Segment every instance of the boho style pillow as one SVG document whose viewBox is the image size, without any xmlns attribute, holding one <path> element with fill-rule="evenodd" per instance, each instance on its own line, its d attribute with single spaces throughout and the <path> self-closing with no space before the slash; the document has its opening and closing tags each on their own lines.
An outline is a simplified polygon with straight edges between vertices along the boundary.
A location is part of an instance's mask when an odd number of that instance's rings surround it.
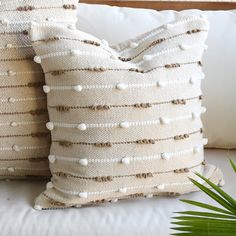
<svg viewBox="0 0 236 236">
<path fill-rule="evenodd" d="M 33 61 L 34 53 L 28 33 L 30 25 L 30 21 L 34 20 L 39 21 L 51 21 L 60 22 L 72 28 L 76 21 L 76 12 L 77 0 L 24 0 L 3 0 L 0 6 L 0 48 L 1 52 L 0 57 L 0 156 L 0 178 L 20 178 L 34 176 L 50 176 L 47 157 L 49 153 L 50 143 L 50 134 L 44 126 L 48 120 L 48 114 L 46 104 L 46 97 L 42 89 L 44 83 L 44 75 L 40 66 Z"/>
<path fill-rule="evenodd" d="M 208 24 L 205 19 L 189 17 L 163 26 L 141 36 L 111 48 L 105 40 L 101 40 L 77 30 L 72 30 L 54 23 L 32 24 L 31 36 L 36 54 L 35 60 L 42 65 L 46 77 L 46 84 L 43 88 L 47 96 L 50 121 L 46 124 L 52 135 L 52 144 L 49 157 L 52 179 L 47 185 L 47 190 L 36 199 L 35 209 L 64 208 L 106 202 L 114 202 L 118 199 L 164 195 L 173 196 L 197 190 L 187 177 L 196 178 L 193 172 L 199 172 L 217 184 L 223 183 L 221 171 L 212 165 L 206 165 L 204 161 L 203 146 L 207 141 L 202 138 L 203 130 L 200 115 L 205 109 L 201 107 L 202 94 L 200 86 L 203 76 L 201 58 L 205 47 L 204 43 L 208 32 Z"/>
</svg>

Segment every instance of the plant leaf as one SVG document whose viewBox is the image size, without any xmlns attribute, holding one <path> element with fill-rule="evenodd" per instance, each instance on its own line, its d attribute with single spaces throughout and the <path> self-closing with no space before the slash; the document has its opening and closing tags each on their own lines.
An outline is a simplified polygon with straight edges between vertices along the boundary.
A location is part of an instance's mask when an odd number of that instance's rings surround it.
<svg viewBox="0 0 236 236">
<path fill-rule="evenodd" d="M 230 163 L 235 173 L 236 173 L 236 165 L 233 161 L 233 160 L 230 159 Z"/>
<path fill-rule="evenodd" d="M 225 192 L 219 187 L 203 176 L 198 173 L 195 174 L 202 179 L 209 185 L 217 192 L 232 205 L 235 209 L 236 212 L 236 201 L 229 195 Z"/>
<path fill-rule="evenodd" d="M 174 212 L 178 214 L 188 215 L 195 216 L 199 216 L 212 217 L 219 218 L 232 219 L 236 219 L 236 216 L 234 216 L 223 214 L 214 213 L 206 212 L 189 211 L 188 211 L 185 211 L 181 212 Z M 175 218 L 177 217 L 172 217 Z"/>
<path fill-rule="evenodd" d="M 235 215 L 232 212 L 228 211 L 225 210 L 214 206 L 208 204 L 195 201 L 191 200 L 188 200 L 182 199 L 179 201 L 185 202 L 185 203 L 200 207 L 206 209 L 214 211 L 223 213 L 231 215 Z"/>
<path fill-rule="evenodd" d="M 235 214 L 236 213 L 236 209 L 232 207 L 233 206 L 226 201 L 219 195 L 215 193 L 203 185 L 199 183 L 195 180 L 191 178 L 189 178 L 191 182 L 204 192 L 217 202 L 224 207 L 230 211 Z"/>
</svg>

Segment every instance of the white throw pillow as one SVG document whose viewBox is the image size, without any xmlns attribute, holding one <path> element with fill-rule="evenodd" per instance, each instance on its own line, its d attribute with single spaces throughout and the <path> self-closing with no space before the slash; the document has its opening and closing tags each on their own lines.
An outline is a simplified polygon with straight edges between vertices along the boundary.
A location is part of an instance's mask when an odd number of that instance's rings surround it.
<svg viewBox="0 0 236 236">
<path fill-rule="evenodd" d="M 235 123 L 236 113 L 236 101 L 235 90 L 236 82 L 235 78 L 236 56 L 236 45 L 235 41 L 236 35 L 236 10 L 228 11 L 211 11 L 187 10 L 179 12 L 170 10 L 166 11 L 158 11 L 146 9 L 124 8 L 105 6 L 107 5 L 97 5 L 79 4 L 78 13 L 78 29 L 94 35 L 100 38 L 106 38 L 111 45 L 133 37 L 166 23 L 177 19 L 181 15 L 197 15 L 204 14 L 210 22 L 210 29 L 208 39 L 206 43 L 209 47 L 203 59 L 204 70 L 207 78 L 203 81 L 203 91 L 204 95 L 203 104 L 208 108 L 207 113 L 203 116 L 203 120 L 205 129 L 205 133 L 209 140 L 208 147 L 227 148 L 236 148 L 236 127 Z"/>
</svg>

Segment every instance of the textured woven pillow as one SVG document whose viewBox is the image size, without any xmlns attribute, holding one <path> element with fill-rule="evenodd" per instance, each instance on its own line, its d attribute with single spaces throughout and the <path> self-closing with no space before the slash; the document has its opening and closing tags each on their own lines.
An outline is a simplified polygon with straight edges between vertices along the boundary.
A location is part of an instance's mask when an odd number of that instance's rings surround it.
<svg viewBox="0 0 236 236">
<path fill-rule="evenodd" d="M 72 27 L 76 21 L 76 12 L 77 0 L 3 0 L 0 6 L 0 72 L 0 142 L 0 178 L 13 177 L 18 178 L 33 176 L 50 176 L 47 157 L 49 153 L 50 143 L 50 134 L 45 127 L 48 117 L 46 103 L 46 97 L 42 89 L 44 82 L 44 75 L 40 66 L 33 61 L 34 53 L 28 33 L 31 20 L 42 21 L 53 21 L 60 22 Z"/>
<path fill-rule="evenodd" d="M 47 125 L 52 135 L 51 153 L 49 157 L 50 167 L 53 177 L 47 185 L 47 190 L 37 198 L 35 209 L 56 208 L 85 205 L 109 201 L 114 202 L 120 199 L 139 197 L 150 197 L 154 195 L 168 195 L 173 196 L 197 190 L 187 177 L 194 177 L 194 172 L 198 171 L 217 184 L 222 181 L 222 174 L 218 168 L 204 163 L 203 146 L 207 140 L 202 138 L 203 131 L 200 116 L 204 110 L 201 106 L 202 95 L 200 85 L 203 77 L 201 59 L 205 47 L 204 43 L 207 35 L 208 25 L 205 19 L 199 18 L 185 18 L 156 29 L 135 39 L 116 46 L 113 50 L 105 40 L 100 40 L 92 36 L 77 30 L 71 30 L 56 24 L 34 24 L 31 29 L 33 45 L 37 55 L 34 60 L 42 64 L 46 77 L 46 83 L 44 90 L 48 97 L 48 107 L 50 119 Z"/>
</svg>

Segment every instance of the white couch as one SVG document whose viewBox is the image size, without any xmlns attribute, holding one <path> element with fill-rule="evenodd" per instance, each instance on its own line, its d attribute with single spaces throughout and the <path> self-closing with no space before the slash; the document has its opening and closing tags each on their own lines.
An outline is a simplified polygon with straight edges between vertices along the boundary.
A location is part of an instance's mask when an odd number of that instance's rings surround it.
<svg viewBox="0 0 236 236">
<path fill-rule="evenodd" d="M 158 236 L 166 236 L 170 234 L 170 222 L 174 212 L 188 210 L 194 208 L 179 201 L 180 197 L 209 203 L 214 203 L 206 195 L 200 192 L 190 194 L 176 198 L 159 197 L 159 198 L 129 201 L 122 201 L 115 204 L 106 204 L 96 207 L 90 207 L 79 209 L 74 209 L 47 211 L 36 211 L 32 208 L 35 197 L 45 189 L 45 181 L 32 182 L 22 181 L 0 181 L 0 236 L 112 236 Z M 229 108 L 229 104 L 224 104 L 229 98 L 236 102 L 234 72 L 228 69 L 226 63 L 231 63 L 236 66 L 236 45 L 227 34 L 223 32 L 224 26 L 229 29 L 236 26 L 236 11 L 226 12 L 220 12 L 205 12 L 210 18 L 214 32 L 209 38 L 208 44 L 215 40 L 219 40 L 225 37 L 232 45 L 220 45 L 216 42 L 213 42 L 221 48 L 218 49 L 228 57 L 224 60 L 213 56 L 216 54 L 211 50 L 206 62 L 211 70 L 208 71 L 210 77 L 217 76 L 217 83 L 210 81 L 206 83 L 204 90 L 206 97 L 206 106 L 211 107 L 212 121 L 209 128 L 213 128 L 213 131 L 207 130 L 208 134 L 211 135 L 213 142 L 230 143 L 236 142 L 233 138 L 236 132 L 236 125 L 227 131 L 227 123 L 232 123 L 236 118 L 231 116 L 236 113 L 236 106 Z M 158 26 L 172 19 L 178 13 L 171 11 L 159 12 L 147 10 L 136 10 L 116 8 L 112 8 L 104 6 L 89 6 L 85 4 L 81 4 L 78 13 L 78 26 L 80 29 L 93 34 L 98 37 L 105 38 L 111 43 L 116 43 Z M 236 187 L 235 182 L 236 176 L 230 167 L 228 157 L 236 161 L 236 151 L 218 150 L 206 150 L 206 161 L 221 168 L 224 174 L 226 185 L 222 188 L 234 196 L 236 196 Z M 222 123 L 222 127 L 217 127 L 219 119 L 214 120 L 214 115 L 218 114 L 219 110 L 224 113 L 226 118 Z M 225 96 L 225 101 L 216 103 L 219 106 L 212 106 L 212 100 L 218 99 L 220 88 L 222 91 L 221 96 Z M 214 68 L 215 63 L 219 61 L 224 64 L 226 69 L 218 68 Z M 186 14 L 194 13 L 199 15 L 199 11 L 188 11 Z M 227 82 L 229 89 L 222 87 Z M 223 74 L 227 80 L 220 79 Z M 214 130 L 215 125 L 218 129 Z M 227 46 L 227 50 L 223 48 Z"/>
</svg>

